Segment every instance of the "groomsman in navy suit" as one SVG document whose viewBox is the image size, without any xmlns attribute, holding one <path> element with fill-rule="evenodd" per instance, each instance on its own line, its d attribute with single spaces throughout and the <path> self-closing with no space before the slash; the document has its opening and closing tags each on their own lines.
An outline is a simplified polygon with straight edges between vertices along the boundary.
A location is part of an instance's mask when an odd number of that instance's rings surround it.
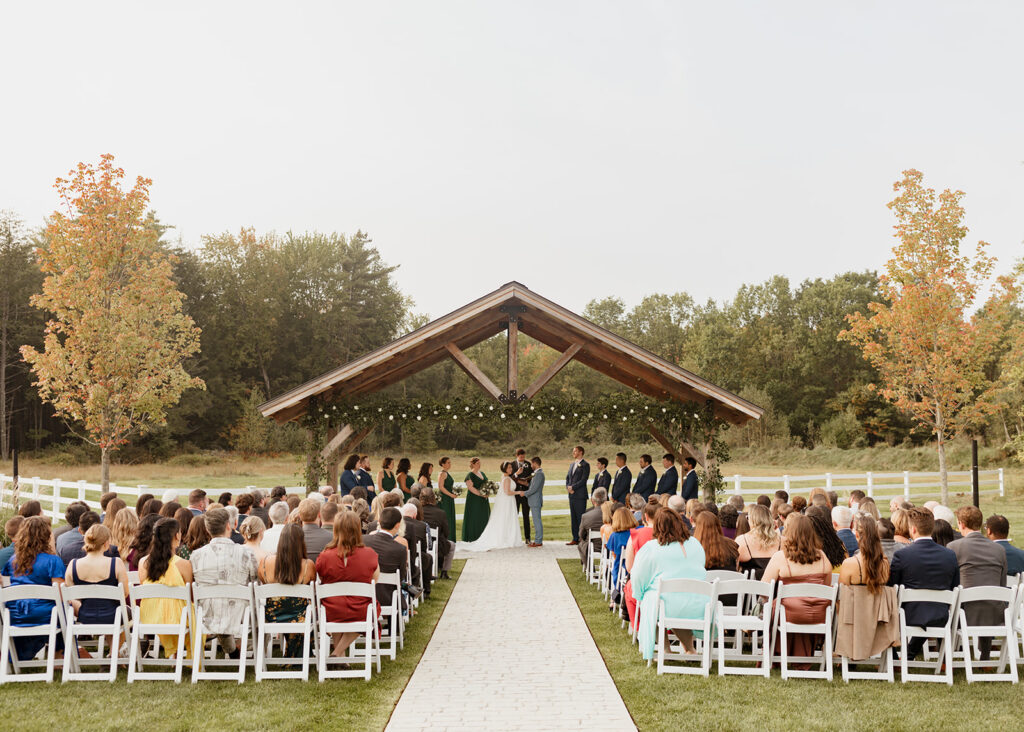
<svg viewBox="0 0 1024 732">
<path fill-rule="evenodd" d="M 607 470 L 608 462 L 606 457 L 601 457 L 597 459 L 597 468 L 591 490 L 591 495 L 599 488 L 605 488 L 607 491 L 610 487 L 612 478 L 610 474 Z"/>
<path fill-rule="evenodd" d="M 627 465 L 627 457 L 625 453 L 620 452 L 615 455 L 615 460 L 617 468 L 611 490 L 611 497 L 613 501 L 620 503 L 625 504 L 626 498 L 630 490 L 632 479 L 632 474 Z"/>
<path fill-rule="evenodd" d="M 640 456 L 639 462 L 640 466 L 633 492 L 642 496 L 646 502 L 654 492 L 656 487 L 657 477 L 656 472 L 651 465 L 652 458 L 648 453 Z"/>
<path fill-rule="evenodd" d="M 663 466 L 665 470 L 659 480 L 656 493 L 661 494 L 676 495 L 678 484 L 678 472 L 675 466 L 675 457 L 671 454 L 665 454 L 663 457 Z"/>
<path fill-rule="evenodd" d="M 683 459 L 686 472 L 684 476 L 681 494 L 685 501 L 698 498 L 698 480 L 696 472 L 696 460 L 691 457 L 687 457 Z"/>
<path fill-rule="evenodd" d="M 571 523 L 572 539 L 567 545 L 577 545 L 579 541 L 579 528 L 581 518 L 586 509 L 587 501 L 587 484 L 591 468 L 584 458 L 584 447 L 576 446 L 573 450 L 573 461 L 570 466 L 567 474 L 566 483 L 569 499 Z"/>
<path fill-rule="evenodd" d="M 368 496 L 368 501 L 372 501 L 375 496 L 375 486 L 373 477 L 370 471 L 371 467 L 368 455 L 361 455 L 358 464 L 359 469 L 357 477 L 358 485 L 362 486 L 366 489 Z"/>
</svg>

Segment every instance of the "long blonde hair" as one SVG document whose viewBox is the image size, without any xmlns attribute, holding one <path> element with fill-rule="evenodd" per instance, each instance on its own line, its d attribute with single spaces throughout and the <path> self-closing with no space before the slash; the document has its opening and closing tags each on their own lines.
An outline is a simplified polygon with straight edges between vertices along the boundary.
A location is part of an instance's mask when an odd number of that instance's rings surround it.
<svg viewBox="0 0 1024 732">
<path fill-rule="evenodd" d="M 779 535 L 777 531 L 769 509 L 762 505 L 757 503 L 747 506 L 747 514 L 751 530 L 746 534 L 765 549 L 778 545 Z"/>
<path fill-rule="evenodd" d="M 113 545 L 118 547 L 119 552 L 126 556 L 133 544 L 139 521 L 134 511 L 122 509 L 117 512 L 110 527 L 111 537 L 111 541 Z"/>
</svg>

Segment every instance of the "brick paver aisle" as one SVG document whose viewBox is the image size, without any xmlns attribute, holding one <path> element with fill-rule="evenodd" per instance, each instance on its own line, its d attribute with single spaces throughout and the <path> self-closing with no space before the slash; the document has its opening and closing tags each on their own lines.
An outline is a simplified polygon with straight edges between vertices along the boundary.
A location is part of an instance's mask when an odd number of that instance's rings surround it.
<svg viewBox="0 0 1024 732">
<path fill-rule="evenodd" d="M 392 716 L 387 730 L 397 732 L 409 730 L 635 730 L 634 726 L 555 560 L 565 547 L 546 546 L 541 549 L 518 549 L 466 555 L 469 559 L 428 646 Z"/>
</svg>

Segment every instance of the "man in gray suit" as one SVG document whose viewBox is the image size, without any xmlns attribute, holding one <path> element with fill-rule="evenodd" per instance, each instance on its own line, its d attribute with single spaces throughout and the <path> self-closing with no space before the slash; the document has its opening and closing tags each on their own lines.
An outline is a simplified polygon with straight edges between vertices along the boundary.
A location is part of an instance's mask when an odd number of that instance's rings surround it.
<svg viewBox="0 0 1024 732">
<path fill-rule="evenodd" d="M 983 520 L 982 512 L 976 506 L 962 506 L 956 512 L 958 527 L 963 538 L 951 542 L 947 547 L 956 553 L 960 574 L 960 584 L 965 588 L 980 586 L 1004 586 L 1007 578 L 1007 558 L 1004 549 L 980 533 Z M 1001 625 L 1004 618 L 1005 603 L 997 601 L 977 601 L 964 604 L 963 608 L 969 625 Z M 982 660 L 988 660 L 991 648 L 991 638 L 980 638 L 979 645 Z"/>
<path fill-rule="evenodd" d="M 528 489 L 524 492 L 523 496 L 527 501 L 535 528 L 535 540 L 528 543 L 528 547 L 540 547 L 543 543 L 542 508 L 543 504 L 543 493 L 545 481 L 544 473 L 541 467 L 542 462 L 540 457 L 532 457 L 531 462 L 533 472 Z"/>
<path fill-rule="evenodd" d="M 598 488 L 593 493 L 591 497 L 593 508 L 583 514 L 580 521 L 580 532 L 581 540 L 578 546 L 581 564 L 586 564 L 588 539 L 590 530 L 599 531 L 603 523 L 602 518 L 601 508 L 607 499 L 607 491 L 603 488 Z M 595 541 L 595 549 L 600 552 L 600 544 Z"/>
</svg>

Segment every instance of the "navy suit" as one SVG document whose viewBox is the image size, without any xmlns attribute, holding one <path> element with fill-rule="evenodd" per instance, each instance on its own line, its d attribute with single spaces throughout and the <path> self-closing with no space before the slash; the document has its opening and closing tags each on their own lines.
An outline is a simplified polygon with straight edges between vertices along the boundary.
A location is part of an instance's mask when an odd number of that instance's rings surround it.
<svg viewBox="0 0 1024 732">
<path fill-rule="evenodd" d="M 569 496 L 572 538 L 573 542 L 579 542 L 579 529 L 581 517 L 586 510 L 588 496 L 587 491 L 587 484 L 590 472 L 590 466 L 582 457 L 578 465 L 572 464 L 567 474 L 566 483 L 567 489 L 572 491 Z"/>
<path fill-rule="evenodd" d="M 1003 548 L 1006 554 L 1007 564 L 1007 574 L 1010 576 L 1024 572 L 1024 551 L 1010 544 L 1008 540 L 996 540 L 996 543 Z"/>
<path fill-rule="evenodd" d="M 637 476 L 636 482 L 633 488 L 633 492 L 643 497 L 645 501 L 654 493 L 656 485 L 657 476 L 653 466 L 648 466 L 640 471 Z"/>
<path fill-rule="evenodd" d="M 373 478 L 369 472 L 360 468 L 358 471 L 357 480 L 357 484 L 364 487 L 368 494 L 368 500 L 371 501 L 375 497 L 374 484 Z"/>
<path fill-rule="evenodd" d="M 609 489 L 611 483 L 612 477 L 608 470 L 604 469 L 596 473 L 591 490 L 591 495 L 599 488 Z"/>
<path fill-rule="evenodd" d="M 624 504 L 627 496 L 630 490 L 632 479 L 632 474 L 627 465 L 619 469 L 615 475 L 611 491 L 611 496 L 612 500 Z"/>
<path fill-rule="evenodd" d="M 843 543 L 849 556 L 852 557 L 858 552 L 859 546 L 855 534 L 850 528 L 837 529 L 837 535 Z"/>
<path fill-rule="evenodd" d="M 902 585 L 909 589 L 952 590 L 960 583 L 959 565 L 955 552 L 936 543 L 930 538 L 921 538 L 907 545 L 894 554 L 891 563 L 888 585 L 893 586 Z M 908 626 L 931 627 L 944 625 L 948 618 L 949 606 L 928 602 L 908 602 L 903 606 Z M 910 647 L 907 651 L 911 659 L 919 654 L 924 640 L 915 638 L 910 643 Z"/>
<path fill-rule="evenodd" d="M 656 494 L 664 494 L 675 495 L 678 487 L 678 471 L 673 464 L 663 473 L 658 482 Z"/>
<path fill-rule="evenodd" d="M 684 476 L 681 493 L 682 498 L 687 501 L 691 499 L 698 499 L 698 482 L 696 470 L 691 470 Z"/>
<path fill-rule="evenodd" d="M 339 482 L 340 488 L 339 490 L 341 497 L 349 494 L 353 488 L 359 485 L 359 476 L 357 475 L 357 471 L 349 470 L 345 470 L 340 477 Z"/>
</svg>

